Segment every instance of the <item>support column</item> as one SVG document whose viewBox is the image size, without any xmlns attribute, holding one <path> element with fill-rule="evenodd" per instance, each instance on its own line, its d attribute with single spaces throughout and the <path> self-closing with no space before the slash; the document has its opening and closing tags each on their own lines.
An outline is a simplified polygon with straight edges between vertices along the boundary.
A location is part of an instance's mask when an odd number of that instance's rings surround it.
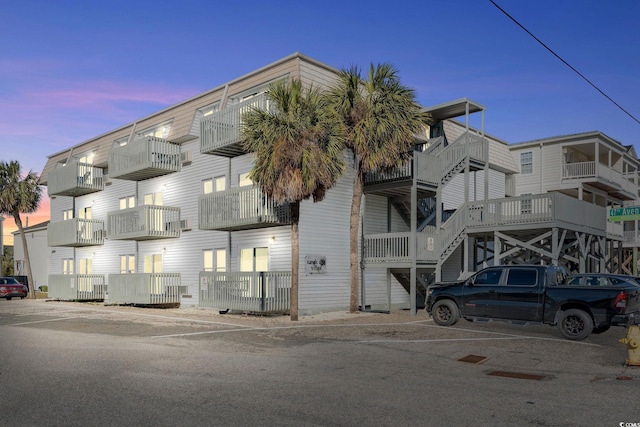
<svg viewBox="0 0 640 427">
<path fill-rule="evenodd" d="M 416 291 L 417 273 L 416 267 L 417 259 L 417 180 L 415 171 L 416 169 L 416 158 L 413 159 L 414 165 L 413 181 L 411 189 L 411 222 L 410 227 L 411 233 L 410 242 L 410 258 L 411 262 L 410 271 L 410 314 L 414 317 L 417 313 L 416 299 L 417 293 Z"/>
<path fill-rule="evenodd" d="M 551 246 L 552 264 L 556 267 L 559 263 L 559 253 L 560 251 L 558 239 L 558 228 L 553 226 L 552 231 L 551 242 Z"/>
</svg>

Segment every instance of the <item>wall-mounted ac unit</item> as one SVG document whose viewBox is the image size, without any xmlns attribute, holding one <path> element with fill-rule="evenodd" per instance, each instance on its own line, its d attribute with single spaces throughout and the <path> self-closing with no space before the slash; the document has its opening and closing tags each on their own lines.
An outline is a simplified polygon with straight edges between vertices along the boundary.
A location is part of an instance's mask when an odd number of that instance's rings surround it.
<svg viewBox="0 0 640 427">
<path fill-rule="evenodd" d="M 190 164 L 192 161 L 192 151 L 184 151 L 180 153 L 180 159 L 182 164 Z"/>
<path fill-rule="evenodd" d="M 191 219 L 183 219 L 181 220 L 180 221 L 180 230 L 183 231 L 187 231 L 192 229 Z"/>
</svg>

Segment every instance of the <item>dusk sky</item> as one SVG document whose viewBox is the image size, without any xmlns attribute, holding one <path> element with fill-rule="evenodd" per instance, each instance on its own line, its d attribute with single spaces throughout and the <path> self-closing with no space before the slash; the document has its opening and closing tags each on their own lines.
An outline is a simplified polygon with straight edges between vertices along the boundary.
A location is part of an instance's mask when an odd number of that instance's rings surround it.
<svg viewBox="0 0 640 427">
<path fill-rule="evenodd" d="M 168 107 L 298 51 L 337 68 L 389 61 L 398 68 L 403 82 L 416 90 L 418 102 L 426 107 L 466 96 L 486 106 L 485 131 L 510 143 L 553 136 L 598 130 L 628 146 L 633 144 L 640 153 L 640 3 L 636 0 L 536 0 L 494 0 L 497 4 L 630 114 L 626 114 L 512 21 L 489 0 L 393 1 L 214 1 L 184 0 L 169 2 L 141 0 L 82 1 L 54 0 L 0 0 L 0 161 L 18 160 L 24 171 L 42 172 L 49 155 Z M 30 226 L 48 219 L 49 205 L 45 187 L 40 212 L 29 216 Z M 4 222 L 4 244 L 12 244 L 13 220 Z"/>
</svg>

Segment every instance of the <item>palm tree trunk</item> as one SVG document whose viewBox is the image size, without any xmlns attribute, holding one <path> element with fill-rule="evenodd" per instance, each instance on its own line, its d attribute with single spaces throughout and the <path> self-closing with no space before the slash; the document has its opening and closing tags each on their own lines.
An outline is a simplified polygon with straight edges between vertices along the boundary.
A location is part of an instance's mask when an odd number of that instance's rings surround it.
<svg viewBox="0 0 640 427">
<path fill-rule="evenodd" d="M 29 286 L 29 299 L 35 299 L 35 287 L 33 281 L 28 248 L 26 236 L 19 214 L 17 215 L 13 215 L 15 223 L 19 230 L 23 247 L 24 254 L 25 260 L 25 265 L 27 272 L 27 278 Z"/>
<path fill-rule="evenodd" d="M 291 276 L 290 311 L 290 321 L 298 321 L 299 309 L 299 217 L 300 203 L 296 202 L 290 204 L 292 220 L 291 239 L 291 269 L 292 273 Z"/>
<path fill-rule="evenodd" d="M 358 312 L 358 304 L 359 300 L 358 296 L 359 282 L 359 264 L 358 260 L 359 244 L 359 238 L 360 212 L 363 189 L 363 175 L 358 171 L 354 180 L 350 221 L 350 271 L 351 275 L 350 298 L 350 312 L 354 313 Z"/>
</svg>

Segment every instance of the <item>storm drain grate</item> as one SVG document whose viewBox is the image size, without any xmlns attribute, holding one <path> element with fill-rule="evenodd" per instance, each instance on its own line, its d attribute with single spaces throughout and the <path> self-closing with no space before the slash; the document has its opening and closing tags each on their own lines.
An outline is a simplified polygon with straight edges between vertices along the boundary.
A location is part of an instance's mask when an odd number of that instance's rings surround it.
<svg viewBox="0 0 640 427">
<path fill-rule="evenodd" d="M 459 361 L 467 363 L 478 364 L 484 362 L 487 358 L 487 357 L 476 355 L 468 355 L 464 357 L 463 357 L 457 360 Z"/>
<path fill-rule="evenodd" d="M 499 371 L 491 371 L 486 375 L 519 379 L 536 380 L 540 381 L 546 378 L 546 376 L 540 375 L 530 374 L 517 372 Z"/>
</svg>

